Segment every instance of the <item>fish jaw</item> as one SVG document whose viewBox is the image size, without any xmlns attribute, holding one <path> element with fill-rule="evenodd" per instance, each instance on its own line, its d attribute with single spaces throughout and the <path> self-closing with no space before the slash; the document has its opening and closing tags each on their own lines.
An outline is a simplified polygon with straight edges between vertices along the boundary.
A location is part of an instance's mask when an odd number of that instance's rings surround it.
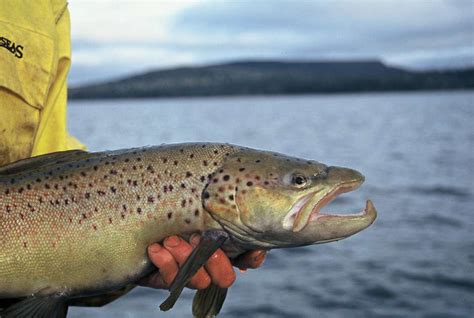
<svg viewBox="0 0 474 318">
<path fill-rule="evenodd" d="M 321 213 L 313 214 L 309 219 L 308 223 L 301 231 L 293 233 L 292 240 L 295 246 L 302 245 L 307 245 L 309 241 L 315 244 L 326 243 L 343 239 L 355 234 L 369 227 L 375 220 L 377 216 L 377 212 L 373 203 L 367 199 L 365 208 L 359 213 L 347 215 L 331 214 Z"/>
</svg>

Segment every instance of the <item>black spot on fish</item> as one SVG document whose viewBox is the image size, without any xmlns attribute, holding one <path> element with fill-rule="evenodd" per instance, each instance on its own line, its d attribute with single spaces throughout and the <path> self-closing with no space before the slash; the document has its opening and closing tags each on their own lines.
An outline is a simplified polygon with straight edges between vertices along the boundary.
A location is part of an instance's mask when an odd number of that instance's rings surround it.
<svg viewBox="0 0 474 318">
<path fill-rule="evenodd" d="M 140 214 L 141 214 L 142 210 L 139 206 L 137 209 L 137 213 Z"/>
<path fill-rule="evenodd" d="M 207 192 L 204 192 L 203 197 L 204 195 L 204 199 L 209 199 L 210 197 L 210 196 L 209 192 L 205 191 Z"/>
<path fill-rule="evenodd" d="M 223 178 L 224 181 L 229 181 L 230 177 L 229 175 L 224 175 Z"/>
<path fill-rule="evenodd" d="M 194 214 L 196 217 L 199 216 L 199 211 L 197 208 L 194 212 Z"/>
<path fill-rule="evenodd" d="M 172 212 L 168 212 L 167 215 L 168 219 L 171 219 L 172 217 Z"/>
<path fill-rule="evenodd" d="M 111 187 L 110 188 L 110 189 L 112 193 L 116 193 L 117 189 L 113 186 Z"/>
<path fill-rule="evenodd" d="M 184 198 L 181 202 L 181 206 L 184 208 L 186 205 L 186 201 Z"/>
<path fill-rule="evenodd" d="M 193 174 L 189 171 L 186 172 L 186 177 L 192 177 Z"/>
<path fill-rule="evenodd" d="M 234 199 L 234 195 L 229 195 L 228 199 L 229 197 L 229 200 L 233 201 Z"/>
<path fill-rule="evenodd" d="M 181 183 L 181 188 L 185 189 L 186 187 L 187 186 L 183 183 Z"/>
<path fill-rule="evenodd" d="M 241 172 L 245 170 L 246 169 L 243 167 L 238 170 Z"/>
<path fill-rule="evenodd" d="M 253 186 L 253 182 L 249 181 L 247 182 L 247 186 L 250 186 L 248 187 Z"/>
</svg>

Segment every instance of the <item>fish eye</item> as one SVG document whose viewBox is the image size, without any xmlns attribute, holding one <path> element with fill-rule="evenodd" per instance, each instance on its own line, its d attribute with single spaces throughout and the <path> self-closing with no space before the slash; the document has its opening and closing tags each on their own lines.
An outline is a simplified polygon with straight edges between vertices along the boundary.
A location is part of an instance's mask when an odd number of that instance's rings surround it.
<svg viewBox="0 0 474 318">
<path fill-rule="evenodd" d="M 307 177 L 301 174 L 294 174 L 292 177 L 292 184 L 299 188 L 306 186 L 306 185 L 308 181 Z"/>
</svg>

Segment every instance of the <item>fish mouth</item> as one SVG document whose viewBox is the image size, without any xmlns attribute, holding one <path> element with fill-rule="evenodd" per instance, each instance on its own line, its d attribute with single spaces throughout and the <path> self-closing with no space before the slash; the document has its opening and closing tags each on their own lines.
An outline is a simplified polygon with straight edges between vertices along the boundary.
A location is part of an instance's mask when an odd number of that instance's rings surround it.
<svg viewBox="0 0 474 318">
<path fill-rule="evenodd" d="M 304 229 L 310 222 L 318 222 L 330 218 L 348 218 L 348 219 L 356 217 L 365 218 L 375 218 L 376 211 L 371 201 L 367 200 L 365 208 L 361 212 L 352 214 L 336 214 L 324 212 L 320 212 L 322 208 L 334 200 L 335 198 L 344 193 L 353 191 L 359 187 L 362 184 L 363 180 L 359 180 L 355 181 L 349 182 L 339 184 L 330 191 L 326 193 L 320 193 L 323 191 L 316 191 L 305 195 L 299 199 L 292 207 L 285 217 L 283 222 L 283 226 L 288 229 L 290 229 L 294 232 L 298 232 Z"/>
</svg>

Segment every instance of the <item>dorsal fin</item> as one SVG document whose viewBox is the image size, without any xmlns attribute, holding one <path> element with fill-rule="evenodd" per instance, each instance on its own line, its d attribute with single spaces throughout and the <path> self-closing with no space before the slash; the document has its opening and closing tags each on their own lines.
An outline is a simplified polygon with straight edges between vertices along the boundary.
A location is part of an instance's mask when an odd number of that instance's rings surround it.
<svg viewBox="0 0 474 318">
<path fill-rule="evenodd" d="M 4 176 L 18 173 L 23 172 L 27 172 L 28 170 L 37 169 L 48 165 L 61 163 L 67 160 L 79 159 L 91 155 L 90 153 L 82 150 L 69 150 L 67 151 L 55 152 L 34 157 L 20 160 L 4 166 L 0 167 L 0 176 Z"/>
</svg>

